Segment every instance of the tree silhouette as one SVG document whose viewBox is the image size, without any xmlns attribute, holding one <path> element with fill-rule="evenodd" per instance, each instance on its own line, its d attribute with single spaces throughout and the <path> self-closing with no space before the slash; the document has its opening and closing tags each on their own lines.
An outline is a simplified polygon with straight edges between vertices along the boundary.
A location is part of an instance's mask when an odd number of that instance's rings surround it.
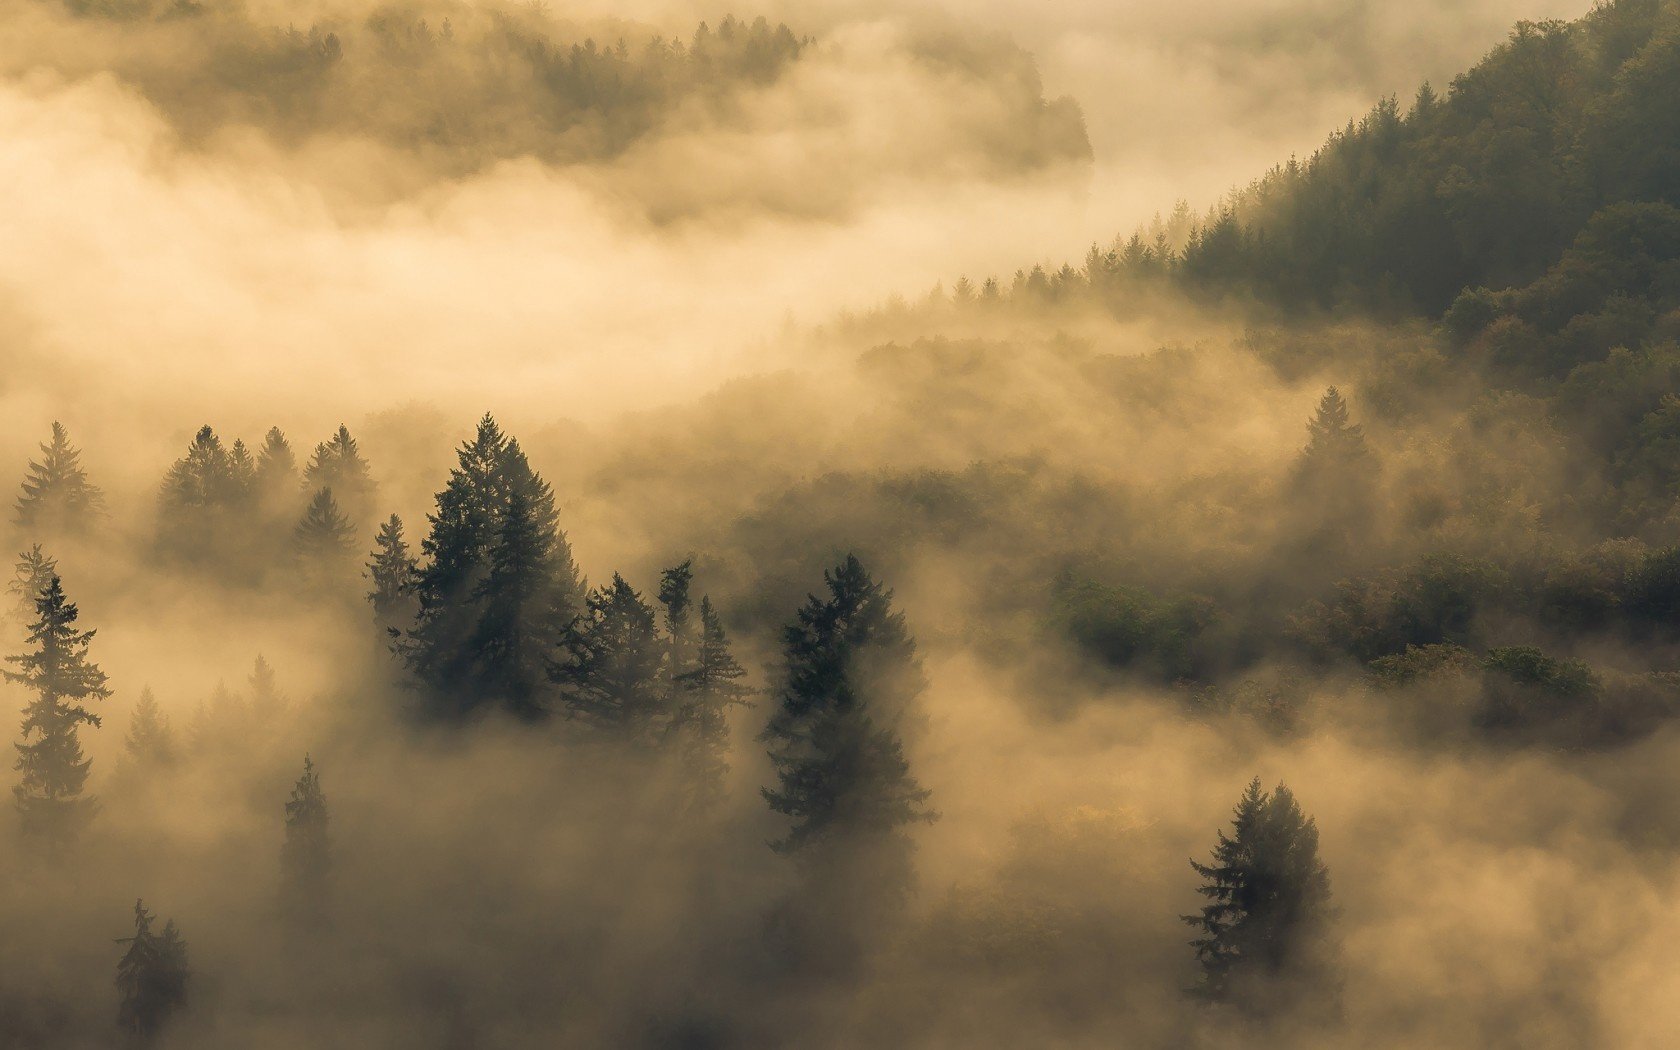
<svg viewBox="0 0 1680 1050">
<path fill-rule="evenodd" d="M 658 634 L 653 610 L 621 576 L 615 573 L 609 585 L 590 592 L 583 615 L 578 617 L 563 641 L 564 661 L 554 670 L 568 716 L 583 720 L 627 742 L 654 744 L 661 739 L 670 721 L 670 694 L 664 679 L 666 648 Z"/>
<path fill-rule="evenodd" d="M 417 566 L 405 539 L 403 523 L 395 513 L 380 526 L 376 539 L 376 547 L 371 561 L 366 564 L 366 575 L 373 585 L 368 595 L 376 624 L 385 629 L 396 629 L 410 624 L 417 610 L 414 595 Z"/>
<path fill-rule="evenodd" d="M 317 920 L 323 916 L 327 905 L 332 857 L 327 803 L 312 759 L 306 755 L 303 772 L 293 788 L 290 799 L 285 805 L 285 840 L 281 851 L 282 902 L 289 914 L 296 918 Z"/>
<path fill-rule="evenodd" d="M 294 530 L 293 547 L 298 556 L 308 564 L 327 566 L 348 559 L 354 549 L 355 527 L 340 508 L 330 488 L 321 488 L 314 496 Z"/>
<path fill-rule="evenodd" d="M 124 741 L 124 751 L 136 767 L 153 769 L 168 767 L 174 763 L 178 754 L 178 748 L 167 716 L 163 714 L 150 687 L 146 686 L 142 690 L 131 716 L 128 732 Z"/>
<path fill-rule="evenodd" d="M 172 1016 L 185 1006 L 189 973 L 185 943 L 171 919 L 160 934 L 152 933 L 153 918 L 138 899 L 135 905 L 134 934 L 117 942 L 129 945 L 118 963 L 116 984 L 121 995 L 118 1014 L 118 1025 L 136 1044 L 147 1045 L 158 1036 Z"/>
<path fill-rule="evenodd" d="M 1190 863 L 1205 882 L 1198 891 L 1210 901 L 1199 914 L 1182 917 L 1201 932 L 1191 943 L 1201 968 L 1198 996 L 1257 1009 L 1282 1001 L 1282 981 L 1318 986 L 1329 992 L 1324 947 L 1330 913 L 1330 878 L 1318 855 L 1318 832 L 1312 819 L 1304 815 L 1292 793 L 1281 783 L 1268 795 L 1255 777 L 1236 806 L 1231 834 L 1220 833 L 1210 864 Z"/>
<path fill-rule="evenodd" d="M 48 586 L 52 577 L 57 574 L 57 560 L 44 553 L 40 544 L 36 543 L 27 551 L 21 552 L 14 568 L 14 578 L 8 585 L 8 592 L 15 596 L 20 612 L 27 616 L 35 613 L 35 603 L 43 589 Z"/>
<path fill-rule="evenodd" d="M 49 442 L 40 445 L 41 458 L 29 463 L 21 494 L 16 502 L 15 521 L 24 530 L 51 532 L 74 532 L 83 530 L 103 513 L 104 497 L 100 490 L 90 483 L 80 463 L 80 451 L 70 443 L 68 432 L 62 424 L 54 421 Z"/>
<path fill-rule="evenodd" d="M 374 487 L 369 468 L 359 449 L 358 444 L 342 424 L 328 440 L 317 445 L 303 473 L 304 486 L 311 491 L 332 490 L 350 514 L 359 517 L 365 516 L 372 507 Z"/>
<path fill-rule="evenodd" d="M 44 840 L 50 849 L 68 844 L 91 814 L 95 800 L 82 795 L 92 760 L 84 758 L 77 732 L 81 725 L 99 726 L 101 720 L 86 705 L 109 697 L 105 674 L 87 658 L 94 631 L 76 631 L 77 607 L 66 599 L 60 579 L 55 574 L 36 600 L 38 618 L 31 626 L 25 653 L 7 658 L 18 670 L 3 672 L 8 680 L 28 687 L 36 696 L 25 708 L 16 766 L 22 777 L 13 792 L 26 835 Z"/>
</svg>

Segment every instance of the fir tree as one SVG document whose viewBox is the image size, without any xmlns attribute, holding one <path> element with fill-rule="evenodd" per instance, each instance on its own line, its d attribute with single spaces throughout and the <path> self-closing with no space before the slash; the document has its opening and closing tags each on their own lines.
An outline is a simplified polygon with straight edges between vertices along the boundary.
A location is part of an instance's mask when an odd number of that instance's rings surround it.
<svg viewBox="0 0 1680 1050">
<path fill-rule="evenodd" d="M 547 598 L 549 556 L 554 534 L 541 528 L 526 493 L 517 489 L 510 494 L 489 559 L 489 570 L 471 597 L 480 610 L 477 627 L 469 643 L 475 684 L 481 696 L 521 717 L 532 718 L 543 712 L 541 694 L 549 679 L 551 639 L 539 630 L 543 619 L 537 614 Z"/>
<path fill-rule="evenodd" d="M 368 465 L 361 455 L 358 444 L 342 424 L 328 441 L 318 444 L 304 470 L 304 483 L 307 489 L 315 491 L 325 488 L 336 492 L 349 512 L 358 516 L 367 514 L 372 505 L 374 487 Z"/>
<path fill-rule="evenodd" d="M 1236 807 L 1231 835 L 1221 832 L 1210 863 L 1190 862 L 1205 882 L 1198 891 L 1210 900 L 1197 915 L 1183 916 L 1184 921 L 1201 932 L 1191 943 L 1202 971 L 1197 995 L 1253 1008 L 1283 1001 L 1281 979 L 1330 991 L 1324 951 L 1326 928 L 1330 915 L 1330 878 L 1318 855 L 1318 832 L 1312 819 L 1303 813 L 1291 792 L 1282 783 L 1269 795 L 1254 778 Z"/>
<path fill-rule="evenodd" d="M 80 464 L 80 451 L 71 444 L 65 427 L 56 421 L 52 424 L 50 441 L 39 446 L 42 454 L 41 459 L 31 461 L 16 506 L 16 523 L 25 530 L 60 531 L 70 532 L 81 531 L 103 513 L 104 497 L 100 490 L 89 482 L 85 471 Z"/>
<path fill-rule="evenodd" d="M 198 430 L 185 455 L 174 463 L 166 475 L 160 495 L 159 543 L 167 550 L 192 561 L 216 560 L 238 547 L 244 538 L 229 519 L 229 512 L 243 503 L 244 485 L 233 458 L 209 425 Z"/>
<path fill-rule="evenodd" d="M 36 600 L 57 573 L 57 561 L 43 552 L 41 545 L 37 543 L 32 545 L 30 550 L 19 554 L 19 559 L 14 568 L 14 578 L 8 585 L 8 591 L 16 598 L 19 610 L 26 617 L 34 614 Z"/>
<path fill-rule="evenodd" d="M 247 680 L 250 693 L 246 706 L 254 722 L 260 726 L 271 726 L 285 714 L 287 699 L 279 688 L 274 670 L 264 656 L 260 654 L 255 657 L 252 671 Z"/>
<path fill-rule="evenodd" d="M 793 820 L 788 834 L 773 845 L 779 852 L 797 853 L 825 841 L 889 835 L 906 825 L 936 819 L 924 805 L 930 794 L 911 777 L 898 731 L 924 684 L 902 616 L 891 609 L 891 594 L 870 578 L 857 558 L 852 556 L 825 577 L 828 597 L 811 596 L 785 634 L 785 672 L 777 707 L 764 732 L 777 780 L 777 789 L 763 791 L 771 808 Z"/>
<path fill-rule="evenodd" d="M 136 767 L 161 768 L 173 765 L 177 757 L 177 747 L 168 718 L 162 712 L 150 687 L 146 686 L 142 690 L 131 716 L 128 732 L 124 742 L 124 750 L 129 759 Z"/>
<path fill-rule="evenodd" d="M 1343 471 L 1361 464 L 1369 456 L 1361 426 L 1351 423 L 1348 404 L 1333 385 L 1323 395 L 1313 418 L 1308 424 L 1309 442 L 1302 453 L 1301 470 L 1307 474 L 1326 471 Z"/>
<path fill-rule="evenodd" d="M 77 731 L 82 724 L 98 727 L 101 720 L 86 705 L 109 697 L 105 674 L 87 658 L 94 631 L 76 631 L 77 607 L 66 599 L 60 579 L 55 574 L 36 600 L 38 618 L 31 626 L 25 654 L 7 658 L 18 670 L 4 672 L 6 679 L 31 689 L 36 697 L 25 707 L 16 768 L 23 776 L 13 792 L 25 832 L 59 846 L 70 840 L 90 815 L 95 801 L 82 795 L 92 760 L 84 758 Z"/>
<path fill-rule="evenodd" d="M 243 506 L 252 502 L 256 495 L 256 462 L 241 439 L 236 439 L 229 450 L 228 459 L 229 478 L 228 485 L 228 503 L 233 506 Z"/>
<path fill-rule="evenodd" d="M 569 716 L 586 721 L 623 740 L 646 744 L 658 741 L 671 722 L 670 695 L 664 677 L 666 648 L 659 637 L 653 610 L 621 576 L 615 573 L 609 586 L 591 591 L 584 612 L 569 629 L 562 647 L 566 659 L 554 671 L 562 687 L 562 701 Z"/>
<path fill-rule="evenodd" d="M 708 597 L 701 598 L 699 628 L 692 663 L 673 679 L 677 692 L 674 727 L 679 736 L 679 746 L 688 780 L 690 806 L 700 810 L 710 809 L 721 800 L 728 771 L 729 734 L 726 710 L 731 706 L 747 704 L 748 690 L 739 683 L 746 673 L 732 655 L 724 629 Z"/>
<path fill-rule="evenodd" d="M 281 853 L 282 903 L 294 917 L 320 918 L 326 907 L 332 857 L 327 802 L 312 760 L 306 755 L 303 772 L 293 788 L 290 799 L 285 805 L 285 838 Z"/>
<path fill-rule="evenodd" d="M 116 984 L 121 994 L 117 1025 L 137 1044 L 148 1044 L 161 1032 L 167 1023 L 185 1004 L 189 974 L 186 947 L 172 919 L 166 923 L 161 935 L 152 933 L 153 918 L 138 899 L 135 905 L 134 934 L 117 942 L 129 945 L 118 963 Z"/>
<path fill-rule="evenodd" d="M 411 622 L 416 610 L 414 591 L 417 566 L 405 540 L 403 523 L 395 513 L 379 528 L 372 560 L 366 563 L 366 575 L 374 587 L 368 594 L 376 624 L 385 629 L 394 630 Z"/>
<path fill-rule="evenodd" d="M 294 552 L 308 564 L 329 564 L 347 559 L 354 549 L 355 528 L 340 508 L 330 488 L 322 488 L 316 493 L 294 530 L 293 541 Z"/>
<path fill-rule="evenodd" d="M 425 694 L 431 714 L 459 719 L 491 701 L 510 703 L 529 714 L 523 684 L 509 692 L 509 682 L 529 683 L 529 651 L 553 652 L 582 606 L 583 587 L 564 534 L 560 531 L 551 488 L 530 467 L 521 449 L 486 415 L 473 438 L 462 446 L 446 487 L 438 495 L 413 588 L 418 607 L 414 627 L 395 646 Z M 510 661 L 509 643 L 517 636 L 519 659 Z M 501 677 L 517 667 L 514 679 Z"/>
<path fill-rule="evenodd" d="M 257 473 L 255 477 L 255 489 L 265 504 L 290 499 L 299 484 L 297 477 L 297 457 L 292 452 L 292 445 L 279 427 L 269 427 L 269 433 L 262 438 L 262 449 L 257 450 Z"/>
</svg>

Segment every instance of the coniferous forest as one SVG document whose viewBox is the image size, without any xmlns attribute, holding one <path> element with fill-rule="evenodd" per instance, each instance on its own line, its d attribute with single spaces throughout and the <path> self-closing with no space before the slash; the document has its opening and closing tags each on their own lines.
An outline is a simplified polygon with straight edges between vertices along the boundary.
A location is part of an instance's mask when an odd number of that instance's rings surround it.
<svg viewBox="0 0 1680 1050">
<path fill-rule="evenodd" d="M 12 568 L 0 608 L 0 698 L 14 714 L 0 825 L 0 1048 L 977 1048 L 1638 1050 L 1679 1045 L 1680 839 L 1680 2 L 1656 0 L 1249 6 L 804 3 L 733 12 L 688 6 L 365 0 L 0 0 L 0 183 L 13 191 L 0 249 L 0 536 Z"/>
</svg>

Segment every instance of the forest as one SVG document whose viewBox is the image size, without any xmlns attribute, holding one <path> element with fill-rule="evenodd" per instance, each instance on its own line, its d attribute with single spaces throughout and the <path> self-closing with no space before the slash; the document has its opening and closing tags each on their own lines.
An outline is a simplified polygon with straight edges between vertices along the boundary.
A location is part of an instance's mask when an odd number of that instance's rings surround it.
<svg viewBox="0 0 1680 1050">
<path fill-rule="evenodd" d="M 1680 917 L 1680 245 L 1680 3 L 1604 0 L 1565 19 L 1519 21 L 1451 82 L 1416 81 L 1262 174 L 1234 169 L 1218 200 L 1070 206 L 1108 174 L 1114 100 L 1065 96 L 1067 48 L 1035 56 L 1012 12 L 771 7 L 763 15 L 531 5 L 0 0 L 13 39 L 0 48 L 0 165 L 21 194 L 13 244 L 0 250 L 0 475 L 12 572 L 0 608 L 1 698 L 17 711 L 0 843 L 0 1047 L 617 1047 L 1658 1048 L 1680 1042 L 1670 963 Z M 1075 7 L 1030 15 L 1065 28 L 1076 56 L 1107 38 Z M 1264 42 L 1207 35 L 1227 71 Z M 1448 37 L 1465 15 L 1449 8 L 1419 24 Z"/>
</svg>

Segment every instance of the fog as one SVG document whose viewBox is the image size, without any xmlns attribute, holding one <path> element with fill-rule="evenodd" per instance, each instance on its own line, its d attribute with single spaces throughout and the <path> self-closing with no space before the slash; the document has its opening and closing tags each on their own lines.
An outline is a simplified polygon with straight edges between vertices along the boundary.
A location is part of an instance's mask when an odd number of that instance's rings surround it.
<svg viewBox="0 0 1680 1050">
<path fill-rule="evenodd" d="M 1524 19 L 1580 17 L 1582 3 L 1268 4 L 774 3 L 735 15 L 769 20 L 746 57 L 634 58 L 725 13 L 670 0 L 608 5 L 67 5 L 0 0 L 0 180 L 11 200 L 0 259 L 0 461 L 20 479 L 56 420 L 66 425 L 105 511 L 49 526 L 7 518 L 7 550 L 47 549 L 113 692 L 79 733 L 100 807 L 69 850 L 43 851 L 7 810 L 0 834 L 0 1046 L 118 1046 L 113 976 L 136 899 L 179 924 L 192 963 L 187 999 L 150 1043 L 170 1047 L 1659 1047 L 1680 1038 L 1666 957 L 1677 923 L 1673 636 L 1605 614 L 1585 628 L 1567 614 L 1659 557 L 1668 527 L 1605 510 L 1577 482 L 1589 462 L 1536 393 L 1501 391 L 1433 318 L 1290 312 L 1161 280 L 1102 298 L 1032 293 L 1026 272 L 1080 260 L 1187 201 L 1195 216 L 1391 96 L 1451 82 Z M 367 602 L 375 528 L 396 512 L 419 550 L 462 445 L 489 411 L 547 482 L 581 576 L 606 589 L 617 571 L 652 605 L 664 570 L 687 560 L 721 616 L 752 703 L 729 707 L 723 798 L 698 815 L 682 806 L 684 771 L 659 749 L 626 747 L 562 710 L 429 719 L 414 618 L 387 631 Z M 789 821 L 765 804 L 778 772 L 763 734 L 790 687 L 788 623 L 851 553 L 891 592 L 927 683 L 909 711 L 882 718 L 938 820 L 895 827 L 913 864 L 902 901 L 874 910 L 822 889 L 892 898 L 897 870 L 861 845 L 854 868 L 773 852 Z M 1288 786 L 1314 821 L 1331 884 L 1334 981 L 1257 1016 L 1193 998 L 1197 873 L 1253 777 Z M 343 423 L 359 442 L 374 494 L 347 509 L 354 547 L 310 562 L 298 518 L 319 485 L 215 518 L 207 541 L 165 480 L 203 425 L 254 453 L 277 425 L 303 463 Z M 1528 645 L 1589 667 L 1604 695 L 1589 714 L 1489 728 L 1505 665 L 1457 663 Z M 283 906 L 286 802 L 309 754 L 331 813 L 331 871 L 312 923 Z M 1345 392 L 1371 456 L 1334 491 L 1311 488 L 1308 423 L 1331 385 Z M 165 765 L 124 750 L 142 688 L 153 690 L 180 752 Z M 4 624 L 5 652 L 22 653 L 38 610 L 19 597 Z M 280 699 L 251 677 L 259 655 L 276 671 Z M 13 680 L 0 696 L 22 709 L 32 690 Z"/>
</svg>

